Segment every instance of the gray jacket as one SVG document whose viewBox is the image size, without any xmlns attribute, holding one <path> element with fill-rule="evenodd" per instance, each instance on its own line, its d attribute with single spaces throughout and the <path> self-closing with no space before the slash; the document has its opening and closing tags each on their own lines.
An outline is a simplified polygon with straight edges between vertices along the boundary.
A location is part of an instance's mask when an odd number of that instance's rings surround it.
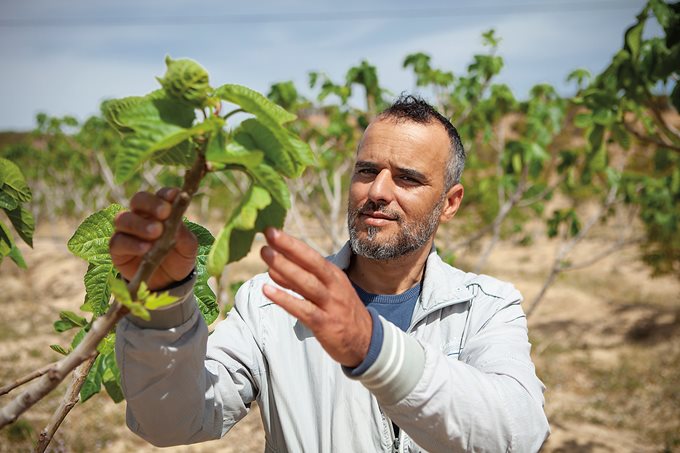
<svg viewBox="0 0 680 453">
<path fill-rule="evenodd" d="M 409 330 L 405 333 L 383 319 L 384 340 L 377 361 L 355 381 L 345 376 L 340 365 L 328 356 L 308 329 L 262 295 L 262 284 L 272 283 L 267 274 L 258 275 L 243 285 L 237 294 L 234 308 L 210 336 L 190 292 L 191 284 L 177 290 L 186 294 L 180 302 L 154 314 L 149 323 L 129 317 L 118 325 L 116 349 L 127 405 L 127 423 L 133 431 L 156 446 L 192 443 L 221 437 L 246 414 L 254 400 L 260 405 L 268 452 L 449 452 L 453 451 L 536 452 L 550 433 L 544 411 L 543 386 L 537 377 L 531 360 L 525 316 L 520 306 L 521 294 L 511 285 L 484 275 L 465 273 L 444 263 L 433 249 L 428 258 L 421 296 L 417 303 Z M 329 260 L 342 268 L 348 267 L 351 253 L 347 245 Z M 401 428 L 398 440 L 394 438 L 391 420 Z"/>
</svg>

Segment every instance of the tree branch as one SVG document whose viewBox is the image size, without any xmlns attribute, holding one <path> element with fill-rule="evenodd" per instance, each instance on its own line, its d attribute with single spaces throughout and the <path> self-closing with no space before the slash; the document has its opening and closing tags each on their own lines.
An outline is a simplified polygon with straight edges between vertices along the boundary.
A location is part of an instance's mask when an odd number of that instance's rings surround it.
<svg viewBox="0 0 680 453">
<path fill-rule="evenodd" d="M 533 197 L 524 199 L 519 201 L 518 204 L 519 207 L 527 207 L 535 203 L 545 199 L 547 195 L 553 191 L 566 179 L 562 175 L 559 179 L 552 184 L 546 186 L 544 190 L 543 190 L 538 194 Z"/>
<path fill-rule="evenodd" d="M 626 239 L 622 238 L 618 240 L 610 247 L 598 254 L 590 258 L 579 263 L 564 265 L 560 271 L 568 271 L 580 269 L 587 267 L 608 256 L 624 248 L 643 242 L 644 238 L 638 238 Z"/>
<path fill-rule="evenodd" d="M 115 179 L 111 170 L 103 155 L 96 150 L 91 150 L 91 152 L 94 156 L 100 168 L 102 177 L 106 185 L 109 189 L 112 196 L 117 203 L 121 204 L 125 201 L 124 193 L 119 186 L 115 184 Z"/>
<path fill-rule="evenodd" d="M 80 391 L 92 366 L 96 360 L 97 354 L 83 363 L 73 372 L 72 379 L 58 408 L 52 415 L 48 424 L 39 435 L 38 442 L 33 452 L 40 453 L 44 452 L 59 427 L 72 408 L 76 405 L 80 398 Z"/>
<path fill-rule="evenodd" d="M 90 331 L 70 354 L 54 364 L 39 379 L 35 381 L 18 396 L 0 410 L 0 428 L 12 423 L 22 414 L 58 386 L 61 381 L 80 364 L 96 356 L 98 343 L 107 335 L 120 319 L 130 311 L 115 300 L 105 314 L 93 321 Z M 206 171 L 205 156 L 203 150 L 198 150 L 196 159 L 190 170 L 186 172 L 182 190 L 174 200 L 170 217 L 166 220 L 163 234 L 148 253 L 144 257 L 136 274 L 127 286 L 129 292 L 135 298 L 141 282 L 147 280 L 158 266 L 167 253 L 174 245 L 174 238 L 179 225 L 192 197 L 198 189 L 200 182 Z"/>
<path fill-rule="evenodd" d="M 676 143 L 680 143 L 680 131 L 677 130 L 665 121 L 662 114 L 657 107 L 651 100 L 652 96 L 648 89 L 647 91 L 648 96 L 648 100 L 646 103 L 648 107 L 652 113 L 652 117 L 657 125 L 672 142 Z"/>
<path fill-rule="evenodd" d="M 4 386 L 0 388 L 0 396 L 4 395 L 8 393 L 14 389 L 24 384 L 45 374 L 55 363 L 51 363 L 31 372 L 31 373 L 17 379 L 11 383 Z"/>
<path fill-rule="evenodd" d="M 565 262 L 565 258 L 574 247 L 583 240 L 591 229 L 605 214 L 615 201 L 619 186 L 615 184 L 611 186 L 603 205 L 600 208 L 596 214 L 592 216 L 584 227 L 568 242 L 562 245 L 553 262 L 553 265 L 550 273 L 539 293 L 534 299 L 526 312 L 527 319 L 533 313 L 543 298 L 550 286 L 558 275 L 569 267 Z"/>
<path fill-rule="evenodd" d="M 178 227 L 182 221 L 183 216 L 199 186 L 200 182 L 206 173 L 206 162 L 204 152 L 197 152 L 197 157 L 193 165 L 185 175 L 182 189 L 173 202 L 172 210 L 170 216 L 164 223 L 164 232 L 160 239 L 155 243 L 153 248 L 144 256 L 136 273 L 128 285 L 128 289 L 133 298 L 136 299 L 138 290 L 142 281 L 147 281 L 165 256 L 175 246 L 175 235 Z"/>
<path fill-rule="evenodd" d="M 474 272 L 479 274 L 485 265 L 493 249 L 500 238 L 501 226 L 505 219 L 521 199 L 527 189 L 527 183 L 529 166 L 525 163 L 517 187 L 509 199 L 505 200 L 492 224 L 493 236 L 491 241 L 488 245 L 476 264 Z"/>
<path fill-rule="evenodd" d="M 624 120 L 623 124 L 626 130 L 627 130 L 636 137 L 639 141 L 644 143 L 651 144 L 670 149 L 677 152 L 680 152 L 680 147 L 673 144 L 667 143 L 655 137 L 646 136 L 637 130 L 630 124 Z"/>
</svg>

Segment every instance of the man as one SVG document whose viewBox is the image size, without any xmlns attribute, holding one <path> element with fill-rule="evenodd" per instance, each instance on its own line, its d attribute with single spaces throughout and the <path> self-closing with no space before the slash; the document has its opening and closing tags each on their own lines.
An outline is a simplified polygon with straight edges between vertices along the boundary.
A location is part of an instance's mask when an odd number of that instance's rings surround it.
<svg viewBox="0 0 680 453">
<path fill-rule="evenodd" d="M 359 146 L 351 182 L 348 209 L 349 244 L 327 260 L 300 241 L 272 228 L 265 230 L 267 244 L 260 253 L 270 270 L 244 284 L 237 294 L 234 308 L 210 337 L 191 294 L 196 241 L 186 229 L 179 231 L 177 245 L 149 282 L 152 289 L 169 289 L 182 298 L 174 306 L 154 313 L 148 323 L 130 316 L 118 325 L 116 346 L 128 408 L 128 423 L 132 430 L 156 445 L 184 444 L 221 437 L 246 414 L 253 400 L 260 404 L 268 451 L 320 452 L 429 451 L 537 451 L 550 431 L 543 410 L 543 387 L 530 360 L 525 317 L 520 306 L 521 296 L 513 286 L 486 276 L 465 273 L 441 262 L 432 243 L 439 224 L 452 220 L 464 196 L 460 181 L 465 155 L 457 133 L 449 121 L 420 99 L 409 96 L 400 99 L 369 125 Z M 141 256 L 159 236 L 177 190 L 162 190 L 156 195 L 141 192 L 131 200 L 131 212 L 119 215 L 110 248 L 114 263 L 126 279 L 135 272 Z"/>
</svg>

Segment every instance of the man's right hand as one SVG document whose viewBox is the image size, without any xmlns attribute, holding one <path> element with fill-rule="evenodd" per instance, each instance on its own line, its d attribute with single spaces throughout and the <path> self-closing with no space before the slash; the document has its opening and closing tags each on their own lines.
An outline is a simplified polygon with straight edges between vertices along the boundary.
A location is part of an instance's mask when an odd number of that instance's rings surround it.
<svg viewBox="0 0 680 453">
<path fill-rule="evenodd" d="M 164 226 L 163 222 L 169 217 L 171 210 L 171 204 L 179 192 L 177 188 L 163 188 L 154 195 L 148 192 L 137 192 L 130 201 L 130 211 L 121 212 L 115 219 L 115 232 L 110 241 L 110 251 L 114 265 L 125 279 L 130 280 L 135 274 L 141 262 L 143 255 L 149 251 L 156 240 L 162 235 Z M 160 290 L 187 277 L 194 267 L 197 254 L 198 242 L 195 236 L 189 230 L 184 223 L 181 223 L 175 237 L 175 246 L 166 256 L 147 283 L 150 290 Z"/>
</svg>

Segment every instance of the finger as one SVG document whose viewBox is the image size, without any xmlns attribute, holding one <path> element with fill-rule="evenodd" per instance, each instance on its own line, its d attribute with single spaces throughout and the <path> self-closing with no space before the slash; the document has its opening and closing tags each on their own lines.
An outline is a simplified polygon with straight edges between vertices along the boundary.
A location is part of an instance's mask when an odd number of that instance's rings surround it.
<svg viewBox="0 0 680 453">
<path fill-rule="evenodd" d="M 183 280 L 187 275 L 196 265 L 195 257 L 188 258 L 179 254 L 176 249 L 172 249 L 168 253 L 161 264 L 161 266 L 166 273 L 175 280 Z"/>
<path fill-rule="evenodd" d="M 195 235 L 190 231 L 186 225 L 182 223 L 178 228 L 175 238 L 176 243 L 175 247 L 175 251 L 181 256 L 188 259 L 194 260 L 197 257 L 198 241 Z"/>
<path fill-rule="evenodd" d="M 261 254 L 262 258 L 269 267 L 269 275 L 275 282 L 284 287 L 292 290 L 309 300 L 321 306 L 327 297 L 327 290 L 317 277 L 286 258 L 283 254 L 276 252 L 272 247 L 266 246 L 261 249 Z"/>
<path fill-rule="evenodd" d="M 151 247 L 151 243 L 144 241 L 132 236 L 122 233 L 115 233 L 112 237 L 109 243 L 111 257 L 115 264 L 129 261 L 130 257 L 138 257 L 143 255 L 149 251 Z"/>
<path fill-rule="evenodd" d="M 282 290 L 271 285 L 265 284 L 262 289 L 264 295 L 277 305 L 281 307 L 290 314 L 302 322 L 305 326 L 314 331 L 323 319 L 324 312 L 315 305 L 307 300 L 296 297 Z"/>
<path fill-rule="evenodd" d="M 161 220 L 167 219 L 171 211 L 171 203 L 156 195 L 146 192 L 137 192 L 132 198 L 130 202 L 130 209 L 137 214 L 146 217 L 152 217 Z"/>
<path fill-rule="evenodd" d="M 144 240 L 153 241 L 161 236 L 163 229 L 163 224 L 159 221 L 152 218 L 145 218 L 133 212 L 126 211 L 118 214 L 114 219 L 114 223 L 116 231 L 128 234 Z"/>
<path fill-rule="evenodd" d="M 334 278 L 333 271 L 333 265 L 317 252 L 313 249 L 303 242 L 277 229 L 269 227 L 265 231 L 265 237 L 269 245 L 276 251 L 284 255 L 291 261 L 307 271 L 311 273 L 324 283 L 328 283 L 332 282 Z"/>
<path fill-rule="evenodd" d="M 166 187 L 159 189 L 156 193 L 157 196 L 170 203 L 172 203 L 178 194 L 179 194 L 180 190 L 179 188 L 171 187 Z"/>
</svg>

